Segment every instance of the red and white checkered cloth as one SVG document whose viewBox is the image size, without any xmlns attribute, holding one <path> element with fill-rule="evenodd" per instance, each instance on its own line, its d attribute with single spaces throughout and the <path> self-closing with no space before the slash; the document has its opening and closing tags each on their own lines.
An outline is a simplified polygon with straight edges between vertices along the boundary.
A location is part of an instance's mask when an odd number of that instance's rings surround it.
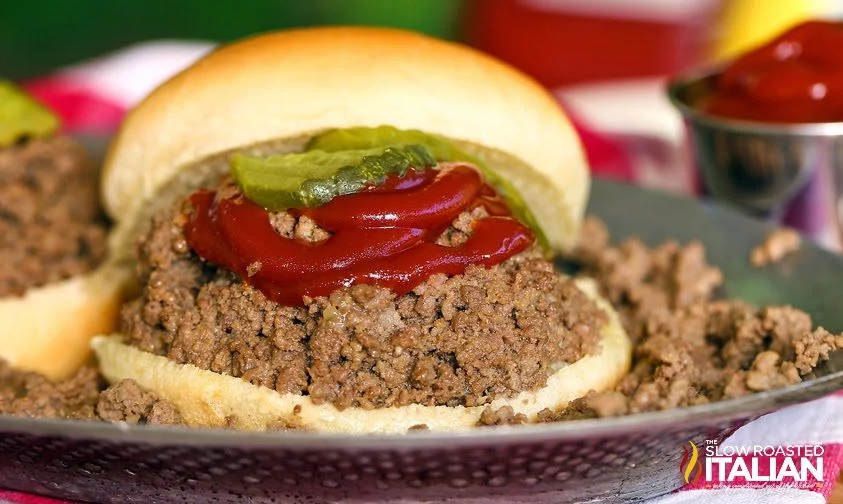
<svg viewBox="0 0 843 504">
<path fill-rule="evenodd" d="M 576 116 L 575 122 L 584 144 L 595 175 L 690 194 L 697 194 L 697 183 L 681 145 L 681 121 L 673 115 L 657 84 L 622 86 L 613 93 L 605 90 L 560 90 L 559 97 Z M 211 44 L 163 41 L 138 45 L 24 84 L 32 93 L 59 113 L 67 132 L 112 132 L 119 124 L 126 111 L 162 81 L 211 49 Z M 809 484 L 796 488 L 787 483 L 767 483 L 761 488 L 750 488 L 744 483 L 699 480 L 670 495 L 650 501 L 659 504 L 697 503 L 724 504 L 765 503 L 824 503 L 832 490 L 843 462 L 843 393 L 781 410 L 744 426 L 723 443 L 720 447 L 820 445 L 824 448 L 822 481 L 810 477 Z M 826 207 L 817 203 L 817 192 L 826 184 L 818 177 L 790 207 L 788 222 L 822 242 L 833 219 Z M 0 504 L 62 504 L 60 501 L 27 494 L 0 490 Z M 612 102 L 626 96 L 627 108 Z M 642 124 L 641 117 L 652 117 L 650 124 Z"/>
</svg>

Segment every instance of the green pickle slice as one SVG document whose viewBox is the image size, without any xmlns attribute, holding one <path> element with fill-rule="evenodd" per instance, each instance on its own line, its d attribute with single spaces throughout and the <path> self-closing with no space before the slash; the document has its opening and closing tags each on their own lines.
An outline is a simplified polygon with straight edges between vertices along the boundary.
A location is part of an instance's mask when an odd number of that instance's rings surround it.
<svg viewBox="0 0 843 504">
<path fill-rule="evenodd" d="M 539 243 L 547 250 L 550 247 L 546 237 L 518 191 L 506 180 L 480 159 L 463 151 L 444 138 L 417 130 L 401 130 L 391 126 L 380 126 L 378 127 L 360 127 L 332 130 L 315 137 L 308 144 L 308 150 L 334 153 L 352 149 L 370 149 L 382 146 L 400 146 L 410 144 L 424 146 L 439 162 L 460 161 L 470 163 L 478 168 L 486 180 L 506 202 L 514 216 L 532 229 Z"/>
<path fill-rule="evenodd" d="M 232 156 L 231 171 L 237 184 L 249 199 L 271 211 L 277 211 L 289 208 L 313 207 L 323 205 L 337 196 L 357 192 L 367 185 L 381 183 L 390 174 L 403 175 L 410 166 L 424 170 L 437 164 L 435 158 L 423 146 L 411 144 L 396 146 L 378 146 L 361 149 L 346 149 L 339 151 L 327 152 L 320 150 L 309 150 L 302 153 L 272 156 L 261 158 L 237 154 Z"/>
<path fill-rule="evenodd" d="M 59 120 L 52 112 L 17 87 L 8 81 L 0 80 L 0 147 L 6 147 L 14 144 L 24 138 L 31 137 L 43 137 L 51 135 L 59 126 Z"/>
</svg>

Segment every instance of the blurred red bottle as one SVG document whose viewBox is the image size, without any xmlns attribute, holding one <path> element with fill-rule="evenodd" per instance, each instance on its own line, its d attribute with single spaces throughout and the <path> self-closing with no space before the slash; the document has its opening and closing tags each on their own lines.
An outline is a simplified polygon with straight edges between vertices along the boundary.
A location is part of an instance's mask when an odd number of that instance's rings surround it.
<svg viewBox="0 0 843 504">
<path fill-rule="evenodd" d="M 707 48 L 708 28 L 712 23 L 720 0 L 467 0 L 463 28 L 465 40 L 472 45 L 510 63 L 532 75 L 548 87 L 611 79 L 668 75 L 676 72 L 701 60 Z"/>
</svg>

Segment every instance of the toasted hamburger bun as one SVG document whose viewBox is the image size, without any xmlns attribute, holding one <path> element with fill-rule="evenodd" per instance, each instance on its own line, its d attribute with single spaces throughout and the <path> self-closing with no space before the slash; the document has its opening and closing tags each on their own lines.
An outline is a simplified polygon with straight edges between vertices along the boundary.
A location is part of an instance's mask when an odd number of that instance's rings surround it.
<svg viewBox="0 0 843 504">
<path fill-rule="evenodd" d="M 109 332 L 115 328 L 124 288 L 130 276 L 126 268 L 113 264 L 107 264 L 87 274 L 38 288 L 28 289 L 23 297 L 8 297 L 0 299 L 0 356 L 16 369 L 38 372 L 54 380 L 66 378 L 79 368 L 91 355 L 90 341 L 93 336 Z"/>
<path fill-rule="evenodd" d="M 335 128 L 389 125 L 402 129 L 417 129 L 469 144 L 492 147 L 509 155 L 505 160 L 497 159 L 491 164 L 518 189 L 526 202 L 537 202 L 531 209 L 553 248 L 567 248 L 576 239 L 589 191 L 589 171 L 578 137 L 556 100 L 536 82 L 501 62 L 469 48 L 404 31 L 369 28 L 317 28 L 266 34 L 222 47 L 162 85 L 129 114 L 112 145 L 105 164 L 102 187 L 104 206 L 115 220 L 125 222 L 116 247 L 126 250 L 138 223 L 148 219 L 149 204 L 174 177 L 198 161 L 253 145 L 276 151 L 275 141 Z"/>
<path fill-rule="evenodd" d="M 112 243 L 115 253 L 126 259 L 138 235 L 144 232 L 154 211 L 171 205 L 202 185 L 214 184 L 228 169 L 232 152 L 267 154 L 300 151 L 315 134 L 334 128 L 388 125 L 403 129 L 417 129 L 449 138 L 493 167 L 519 190 L 554 249 L 566 249 L 577 239 L 589 188 L 589 172 L 578 138 L 561 108 L 538 84 L 504 64 L 467 48 L 401 31 L 365 28 L 323 28 L 262 35 L 217 50 L 157 89 L 128 116 L 107 157 L 103 180 L 104 204 L 120 225 Z M 257 430 L 280 426 L 345 433 L 400 432 L 421 423 L 432 429 L 461 429 L 475 425 L 484 408 L 409 405 L 368 411 L 353 407 L 340 411 L 330 405 L 314 405 L 307 396 L 278 393 L 235 378 L 176 363 L 123 344 L 119 335 L 93 342 L 103 373 L 112 384 L 127 377 L 175 404 L 189 426 L 234 426 Z M 608 390 L 630 369 L 630 343 L 610 305 L 598 299 L 592 286 L 583 287 L 609 315 L 610 322 L 602 329 L 602 352 L 565 365 L 551 376 L 544 388 L 491 403 L 492 408 L 508 405 L 532 419 L 544 408 L 556 409 L 592 390 Z"/>
<path fill-rule="evenodd" d="M 124 344 L 119 336 L 95 338 L 93 346 L 101 364 L 101 371 L 109 382 L 116 383 L 124 379 L 133 379 L 142 387 L 155 392 L 160 398 L 168 400 L 177 408 L 186 424 L 193 427 L 234 427 L 242 430 L 261 431 L 269 429 L 288 428 L 334 433 L 371 434 L 403 433 L 414 427 L 425 425 L 429 430 L 444 431 L 463 430 L 475 426 L 486 406 L 462 407 L 410 405 L 367 410 L 358 407 L 339 410 L 330 404 L 314 404 L 308 396 L 289 393 L 281 394 L 271 389 L 254 385 L 240 379 L 204 370 L 189 364 L 180 364 Z M 507 406 L 533 420 L 545 407 L 554 410 L 564 407 L 569 401 L 583 396 L 591 390 L 605 390 L 614 386 L 630 367 L 631 344 L 613 309 L 597 295 L 594 281 L 580 280 L 577 284 L 609 315 L 609 323 L 603 327 L 600 353 L 587 356 L 572 364 L 564 366 L 549 377 L 545 386 L 537 391 L 523 392 L 514 397 L 494 400 L 489 406 L 494 409 Z"/>
</svg>

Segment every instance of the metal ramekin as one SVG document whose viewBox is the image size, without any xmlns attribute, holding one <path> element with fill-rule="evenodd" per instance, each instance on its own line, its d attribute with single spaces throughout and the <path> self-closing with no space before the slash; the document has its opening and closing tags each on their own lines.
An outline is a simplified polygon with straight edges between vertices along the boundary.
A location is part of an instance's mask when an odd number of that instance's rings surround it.
<svg viewBox="0 0 843 504">
<path fill-rule="evenodd" d="M 692 147 L 697 165 L 708 192 L 713 196 L 749 211 L 766 215 L 774 212 L 798 193 L 816 170 L 828 170 L 837 186 L 838 208 L 843 191 L 843 122 L 823 123 L 767 123 L 739 120 L 705 114 L 693 106 L 698 99 L 712 91 L 718 71 L 709 69 L 689 73 L 676 78 L 668 84 L 668 94 L 671 101 L 681 112 L 689 129 Z"/>
</svg>

